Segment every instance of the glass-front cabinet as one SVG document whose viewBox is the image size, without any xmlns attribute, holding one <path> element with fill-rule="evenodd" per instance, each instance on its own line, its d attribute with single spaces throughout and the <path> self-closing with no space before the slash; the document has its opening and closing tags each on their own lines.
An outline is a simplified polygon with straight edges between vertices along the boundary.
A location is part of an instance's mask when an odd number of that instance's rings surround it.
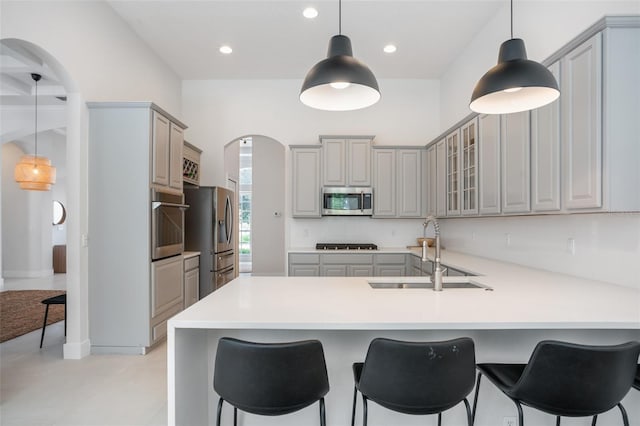
<svg viewBox="0 0 640 426">
<path fill-rule="evenodd" d="M 461 175 L 462 195 L 461 199 L 462 203 L 462 214 L 477 214 L 478 210 L 477 171 L 477 118 L 461 127 L 462 151 L 461 149 L 462 159 Z"/>
<path fill-rule="evenodd" d="M 460 214 L 460 181 L 459 177 L 460 165 L 460 133 L 458 129 L 446 137 L 447 178 L 447 216 L 458 215 Z"/>
</svg>

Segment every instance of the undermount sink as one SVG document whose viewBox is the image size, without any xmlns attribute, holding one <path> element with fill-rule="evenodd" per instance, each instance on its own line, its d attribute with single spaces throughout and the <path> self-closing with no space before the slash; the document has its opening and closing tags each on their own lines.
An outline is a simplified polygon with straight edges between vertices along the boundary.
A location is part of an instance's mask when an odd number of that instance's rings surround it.
<svg viewBox="0 0 640 426">
<path fill-rule="evenodd" d="M 374 289 L 433 289 L 433 285 L 430 280 L 408 280 L 376 280 L 368 281 L 368 284 Z M 490 287 L 467 279 L 461 279 L 460 278 L 453 280 L 446 279 L 443 283 L 443 289 L 483 289 L 489 291 L 494 290 Z"/>
</svg>

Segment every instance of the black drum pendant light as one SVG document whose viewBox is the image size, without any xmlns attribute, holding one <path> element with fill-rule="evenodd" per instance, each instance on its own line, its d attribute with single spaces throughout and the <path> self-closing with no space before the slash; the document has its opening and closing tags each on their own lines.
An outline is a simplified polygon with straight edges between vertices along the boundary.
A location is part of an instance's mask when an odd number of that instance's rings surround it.
<svg viewBox="0 0 640 426">
<path fill-rule="evenodd" d="M 473 91 L 469 108 L 477 113 L 500 114 L 512 113 L 534 109 L 550 103 L 557 99 L 560 94 L 556 80 L 550 71 L 539 63 L 527 59 L 525 46 L 523 39 L 513 38 L 513 0 L 511 0 L 511 39 L 503 42 L 500 48 L 497 65 L 490 69 L 477 83 Z"/>
<path fill-rule="evenodd" d="M 302 86 L 300 96 L 301 102 L 310 107 L 323 110 L 336 111 L 344 111 L 360 109 L 373 105 L 381 98 L 376 78 L 366 65 L 353 57 L 351 42 L 349 38 L 341 34 L 341 0 L 339 0 L 339 34 L 332 37 L 329 44 L 327 58 L 319 62 L 308 72 Z"/>
</svg>

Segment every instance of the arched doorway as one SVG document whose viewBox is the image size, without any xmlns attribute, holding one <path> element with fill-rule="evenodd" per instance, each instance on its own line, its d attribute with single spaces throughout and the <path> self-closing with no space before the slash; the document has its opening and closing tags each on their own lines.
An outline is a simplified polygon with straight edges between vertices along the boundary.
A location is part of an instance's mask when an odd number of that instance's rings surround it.
<svg viewBox="0 0 640 426">
<path fill-rule="evenodd" d="M 283 144 L 272 138 L 261 135 L 248 135 L 237 138 L 225 146 L 225 174 L 238 182 L 239 220 L 239 272 L 256 276 L 285 276 L 285 220 L 284 216 L 285 202 L 285 150 Z"/>
<path fill-rule="evenodd" d="M 82 148 L 82 141 L 86 141 L 86 131 L 87 116 L 85 103 L 74 81 L 64 67 L 50 54 L 39 46 L 24 40 L 7 38 L 0 40 L 3 55 L 12 57 L 11 61 L 3 61 L 0 70 L 5 80 L 15 80 L 17 91 L 15 104 L 20 105 L 19 97 L 31 97 L 31 87 L 23 85 L 24 79 L 9 75 L 15 68 L 11 64 L 19 63 L 26 74 L 33 72 L 43 75 L 43 81 L 49 81 L 50 88 L 46 91 L 65 105 L 62 118 L 58 117 L 58 125 L 53 119 L 50 129 L 63 136 L 63 143 L 66 147 L 64 178 L 67 218 L 66 223 L 66 279 L 67 301 L 67 333 L 66 342 L 63 347 L 64 358 L 71 359 L 81 358 L 89 354 L 87 279 L 86 243 L 81 245 L 81 241 L 86 241 L 87 217 L 86 196 L 86 167 L 87 163 L 86 150 Z M 16 139 L 16 135 L 20 134 L 21 122 L 12 120 L 17 116 L 5 113 L 5 107 L 12 107 L 3 102 L 2 126 L 2 144 Z M 47 208 L 43 214 L 51 216 Z M 6 237 L 2 232 L 3 246 Z M 0 259 L 0 270 L 3 263 Z M 43 123 L 47 122 L 44 116 Z"/>
</svg>

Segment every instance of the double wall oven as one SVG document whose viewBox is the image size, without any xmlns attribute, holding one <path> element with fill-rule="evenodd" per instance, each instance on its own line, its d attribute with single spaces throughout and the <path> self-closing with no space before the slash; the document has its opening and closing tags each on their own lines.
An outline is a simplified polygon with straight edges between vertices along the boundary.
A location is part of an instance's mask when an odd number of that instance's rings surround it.
<svg viewBox="0 0 640 426">
<path fill-rule="evenodd" d="M 188 207 L 184 202 L 184 198 L 182 194 L 169 193 L 156 189 L 152 189 L 151 200 L 151 256 L 153 261 L 182 254 L 184 250 L 184 219 L 185 211 Z"/>
</svg>

